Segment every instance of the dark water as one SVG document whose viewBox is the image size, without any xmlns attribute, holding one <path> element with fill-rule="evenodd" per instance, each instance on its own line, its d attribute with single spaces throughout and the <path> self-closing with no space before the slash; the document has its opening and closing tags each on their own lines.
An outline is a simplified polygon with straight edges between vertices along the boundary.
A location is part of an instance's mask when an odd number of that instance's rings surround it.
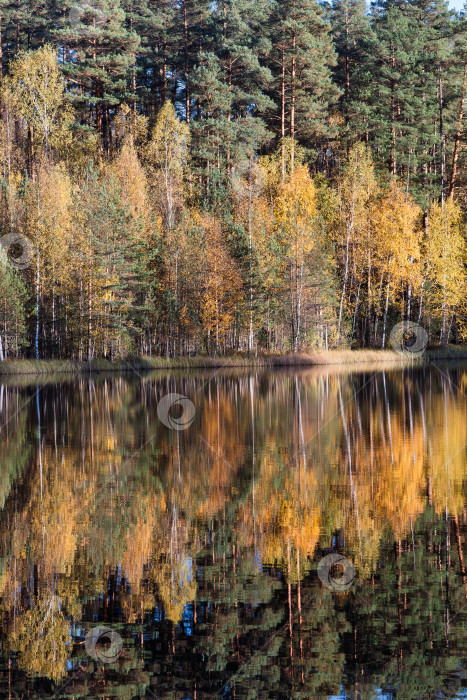
<svg viewBox="0 0 467 700">
<path fill-rule="evenodd" d="M 413 369 L 345 373 L 337 370 L 231 371 L 131 375 L 36 385 L 0 384 L 0 598 L 1 630 L 0 693 L 2 697 L 215 698 L 438 698 L 467 696 L 467 636 L 467 496 L 467 365 L 447 365 Z M 187 396 L 195 408 L 191 425 L 171 430 L 162 421 L 190 419 L 190 402 L 164 415 L 161 398 L 174 392 Z M 341 556 L 331 567 L 326 557 L 332 552 Z"/>
</svg>

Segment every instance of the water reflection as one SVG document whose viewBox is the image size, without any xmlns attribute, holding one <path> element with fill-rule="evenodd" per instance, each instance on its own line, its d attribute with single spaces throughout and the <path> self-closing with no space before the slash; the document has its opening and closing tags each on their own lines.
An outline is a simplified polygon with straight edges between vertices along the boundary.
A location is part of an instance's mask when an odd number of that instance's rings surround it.
<svg viewBox="0 0 467 700">
<path fill-rule="evenodd" d="M 36 386 L 11 384 L 0 386 L 0 591 L 2 626 L 1 693 L 31 697 L 42 695 L 175 698 L 234 697 L 402 697 L 457 696 L 465 689 L 467 579 L 465 570 L 467 366 L 449 366 L 367 373 L 309 369 L 296 371 L 167 373 L 105 377 Z M 85 631 L 98 625 L 111 627 L 123 638 L 123 651 L 114 664 L 100 664 L 85 652 Z M 322 585 L 316 570 L 321 558 L 336 550 L 354 564 L 357 578 L 345 592 Z M 181 393 L 195 404 L 194 420 L 186 430 L 170 430 L 157 417 L 158 402 L 169 393 Z"/>
</svg>

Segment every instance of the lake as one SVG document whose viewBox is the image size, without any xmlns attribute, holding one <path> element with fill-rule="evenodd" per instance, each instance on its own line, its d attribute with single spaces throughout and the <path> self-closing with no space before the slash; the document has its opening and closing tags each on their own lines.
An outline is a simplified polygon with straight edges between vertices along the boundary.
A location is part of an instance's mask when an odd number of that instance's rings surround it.
<svg viewBox="0 0 467 700">
<path fill-rule="evenodd" d="M 0 383 L 0 605 L 2 625 L 0 692 L 3 697 L 212 698 L 438 698 L 467 696 L 467 486 L 467 364 L 448 363 L 421 367 L 347 370 L 334 367 L 309 369 L 176 371 L 49 381 L 18 378 Z"/>
</svg>

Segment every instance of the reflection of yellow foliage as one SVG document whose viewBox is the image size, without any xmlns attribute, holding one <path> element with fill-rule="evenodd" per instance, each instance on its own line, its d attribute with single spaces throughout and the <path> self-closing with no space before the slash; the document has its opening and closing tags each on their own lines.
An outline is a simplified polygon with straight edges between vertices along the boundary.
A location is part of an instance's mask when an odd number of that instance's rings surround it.
<svg viewBox="0 0 467 700">
<path fill-rule="evenodd" d="M 151 560 L 151 577 L 156 584 L 160 596 L 163 602 L 167 618 L 176 624 L 181 620 L 183 609 L 187 603 L 195 598 L 197 587 L 195 575 L 195 560 L 189 544 L 189 526 L 184 517 L 182 517 L 173 503 L 162 515 L 154 530 L 153 553 Z M 188 492 L 185 497 L 189 498 Z"/>
<path fill-rule="evenodd" d="M 122 559 L 122 567 L 128 579 L 131 583 L 138 583 L 143 577 L 143 570 L 144 566 L 149 560 L 152 550 L 152 541 L 155 524 L 155 512 L 157 500 L 154 496 L 145 495 L 139 504 L 141 514 L 137 515 L 131 527 L 128 531 L 125 538 L 125 552 Z"/>
<path fill-rule="evenodd" d="M 289 580 L 296 582 L 305 572 L 308 558 L 312 558 L 319 538 L 321 514 L 316 501 L 316 491 L 315 476 L 307 465 L 306 489 L 304 475 L 299 456 L 299 464 L 286 463 L 282 466 L 275 455 L 268 452 L 264 454 L 259 470 L 260 478 L 255 487 L 254 502 L 252 496 L 242 511 L 241 526 L 241 534 L 245 539 L 245 543 L 251 547 L 253 531 L 257 533 L 256 545 L 261 554 L 262 564 L 276 564 L 286 571 Z M 285 470 L 289 474 L 279 488 L 278 483 Z M 297 555 L 300 562 L 299 573 L 297 571 Z"/>
<path fill-rule="evenodd" d="M 155 578 L 158 584 L 158 591 L 163 602 L 167 618 L 176 625 L 181 620 L 184 607 L 190 601 L 194 600 L 197 588 L 191 568 L 194 564 L 191 558 L 180 554 L 177 558 L 166 561 L 161 565 L 156 573 Z"/>
<path fill-rule="evenodd" d="M 459 410 L 460 397 L 455 398 L 448 393 L 446 382 L 446 392 L 443 397 L 443 402 L 436 405 L 429 433 L 431 437 L 429 445 L 430 463 L 428 470 L 429 485 L 428 489 L 434 507 L 437 513 L 442 513 L 447 506 L 450 513 L 459 515 L 463 512 L 465 504 L 465 489 L 466 457 L 465 439 L 466 421 L 465 412 Z"/>
<path fill-rule="evenodd" d="M 122 608 L 127 614 L 129 620 L 134 621 L 142 612 L 155 604 L 155 596 L 148 592 L 145 579 L 153 581 L 163 602 L 167 618 L 176 624 L 180 621 L 185 605 L 195 597 L 197 588 L 194 576 L 195 561 L 188 544 L 189 532 L 185 519 L 179 515 L 175 507 L 167 508 L 166 494 L 160 495 L 145 495 L 139 504 L 139 514 L 125 537 L 125 550 L 122 560 L 122 570 L 131 586 L 132 594 L 123 596 Z M 188 489 L 183 496 L 183 500 L 187 500 L 191 497 Z"/>
<path fill-rule="evenodd" d="M 53 596 L 49 598 L 45 597 L 35 601 L 32 609 L 22 613 L 12 624 L 9 636 L 10 647 L 19 652 L 19 666 L 30 673 L 48 677 L 54 680 L 58 680 L 66 674 L 66 662 L 71 651 L 69 625 L 59 607 L 57 597 Z"/>
<path fill-rule="evenodd" d="M 264 532 L 262 555 L 264 563 L 276 563 L 287 571 L 289 578 L 295 579 L 295 568 L 290 569 L 291 547 L 294 559 L 297 553 L 301 554 L 302 561 L 313 556 L 320 535 L 320 514 L 318 509 L 309 507 L 294 494 L 288 494 L 285 498 L 279 496 L 279 507 L 275 514 L 268 518 L 269 522 L 263 522 Z"/>
</svg>

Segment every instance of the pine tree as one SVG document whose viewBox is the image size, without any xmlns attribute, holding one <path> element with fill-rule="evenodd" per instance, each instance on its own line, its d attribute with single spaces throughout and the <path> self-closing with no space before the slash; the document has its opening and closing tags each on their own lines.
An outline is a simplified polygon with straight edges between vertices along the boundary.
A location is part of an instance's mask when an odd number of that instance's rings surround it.
<svg viewBox="0 0 467 700">
<path fill-rule="evenodd" d="M 443 93 L 444 65 L 449 59 L 449 38 L 452 34 L 450 14 L 442 0 L 427 4 L 422 0 L 416 3 L 382 3 L 373 7 L 373 21 L 375 37 L 368 59 L 368 69 L 374 78 L 366 98 L 369 106 L 369 130 L 378 155 L 393 174 L 403 178 L 414 191 L 418 199 L 425 207 L 431 200 L 440 198 L 445 168 L 445 157 L 443 125 L 442 121 L 444 106 Z"/>
<path fill-rule="evenodd" d="M 455 188 L 459 186 L 465 164 L 465 157 L 463 152 L 462 143 L 465 139 L 465 125 L 464 120 L 467 103 L 467 17 L 463 12 L 454 24 L 455 34 L 453 43 L 451 68 L 448 79 L 445 83 L 446 93 L 446 101 L 452 115 L 452 135 L 446 149 L 446 159 L 447 195 L 452 198 L 455 192 Z"/>
<path fill-rule="evenodd" d="M 171 0 L 122 0 L 122 7 L 125 11 L 125 27 L 129 34 L 137 33 L 139 40 L 134 63 L 131 67 L 131 89 L 139 105 L 152 120 L 167 100 L 176 100 L 179 77 L 176 64 L 180 48 L 181 32 L 178 17 L 177 4 Z"/>
<path fill-rule="evenodd" d="M 371 29 L 366 7 L 364 0 L 334 0 L 330 17 L 333 41 L 337 56 L 337 62 L 333 72 L 334 80 L 341 92 L 339 103 L 341 112 L 344 119 L 344 127 L 340 136 L 344 138 L 347 143 L 351 143 L 366 134 L 368 130 L 366 107 L 364 100 L 365 92 L 371 79 L 367 71 L 367 55 L 371 47 Z"/>
<path fill-rule="evenodd" d="M 39 48 L 46 42 L 51 40 L 52 28 L 56 13 L 56 4 L 54 0 L 32 0 L 27 3 L 18 2 L 18 0 L 0 0 L 0 74 L 8 67 L 11 61 L 23 51 L 29 51 Z"/>
<path fill-rule="evenodd" d="M 268 43 L 256 41 L 262 26 L 267 22 L 269 9 L 266 3 L 253 3 L 249 0 L 238 2 L 228 0 L 218 6 L 214 17 L 216 29 L 216 46 L 215 51 L 220 60 L 220 69 L 223 75 L 223 81 L 227 84 L 229 103 L 226 118 L 231 127 L 229 142 L 223 146 L 227 151 L 227 168 L 230 172 L 232 162 L 250 156 L 262 146 L 266 136 L 264 123 L 257 115 L 265 112 L 273 107 L 273 103 L 264 92 L 271 79 L 270 71 L 264 64 Z"/>
<path fill-rule="evenodd" d="M 270 32 L 271 50 L 267 61 L 274 79 L 272 90 L 268 90 L 276 105 L 276 109 L 266 115 L 268 124 L 280 140 L 287 136 L 310 149 L 324 142 L 331 132 L 328 121 L 329 109 L 338 96 L 338 92 L 332 82 L 331 69 L 335 62 L 335 54 L 329 34 L 329 28 L 323 17 L 323 10 L 315 0 L 276 0 L 272 7 L 270 19 Z M 295 159 L 292 150 L 292 164 Z"/>
<path fill-rule="evenodd" d="M 65 5 L 56 39 L 64 48 L 64 71 L 70 86 L 70 97 L 79 110 L 81 119 L 93 123 L 101 137 L 104 153 L 108 154 L 111 148 L 112 128 L 112 120 L 118 107 L 125 102 L 133 102 L 136 98 L 129 76 L 135 63 L 139 39 L 135 32 L 129 32 L 125 27 L 125 14 L 118 2 L 107 0 L 99 0 L 97 7 L 91 3 L 82 5 L 71 0 L 66 0 Z"/>
</svg>

